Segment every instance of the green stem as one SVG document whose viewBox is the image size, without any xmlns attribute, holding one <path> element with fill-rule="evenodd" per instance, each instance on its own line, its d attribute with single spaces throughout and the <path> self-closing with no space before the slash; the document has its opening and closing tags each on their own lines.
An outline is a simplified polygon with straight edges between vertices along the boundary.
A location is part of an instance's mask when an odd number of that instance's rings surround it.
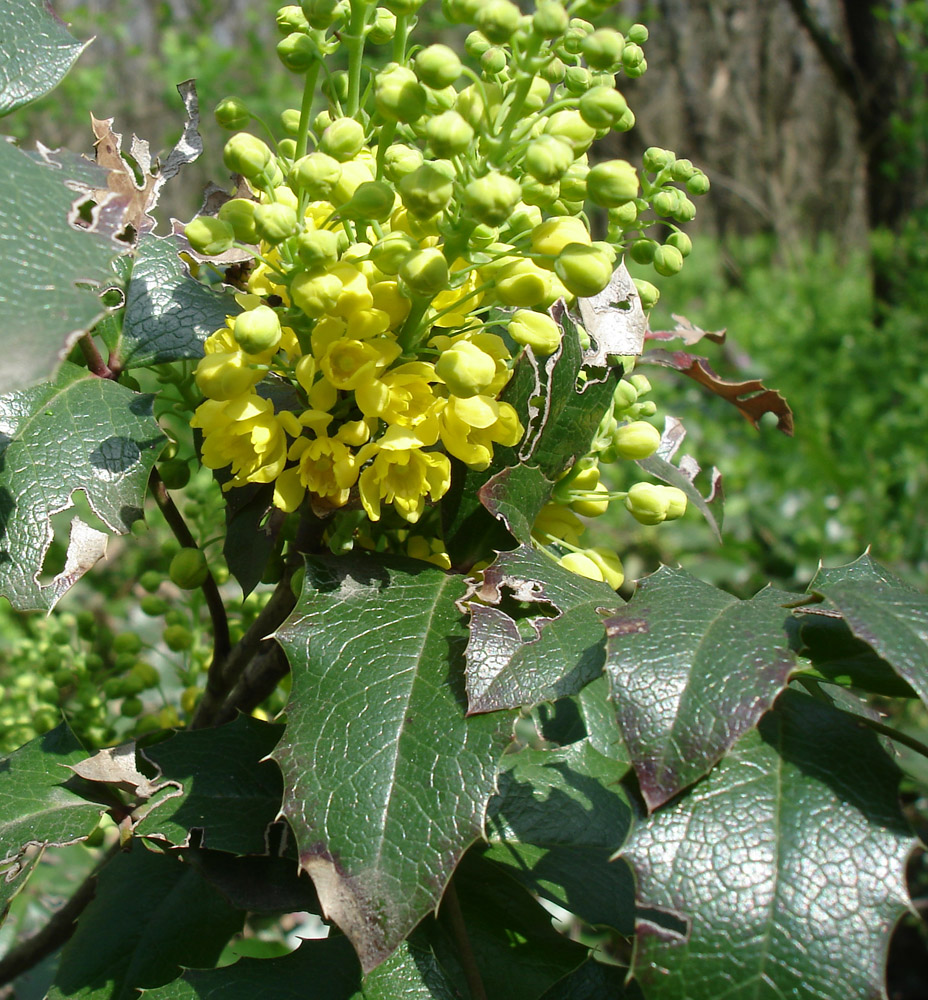
<svg viewBox="0 0 928 1000">
<path fill-rule="evenodd" d="M 371 5 L 364 0 L 350 0 L 350 13 L 348 29 L 341 34 L 341 41 L 348 51 L 349 57 L 348 73 L 349 85 L 346 107 L 346 116 L 355 117 L 360 109 L 360 87 L 363 63 L 363 55 L 365 39 L 364 30 L 367 15 Z"/>
<path fill-rule="evenodd" d="M 321 57 L 313 65 L 306 75 L 301 105 L 299 129 L 296 142 L 296 159 L 300 158 L 306 154 L 308 146 L 308 137 L 313 100 L 321 62 Z"/>
<path fill-rule="evenodd" d="M 421 339 L 421 328 L 422 321 L 430 306 L 431 300 L 424 298 L 413 299 L 411 310 L 398 335 L 397 340 L 404 354 L 408 353 L 411 348 Z"/>
<path fill-rule="evenodd" d="M 78 341 L 89 369 L 93 374 L 101 378 L 115 379 L 117 374 L 103 359 L 90 333 L 89 332 L 82 335 Z"/>
</svg>

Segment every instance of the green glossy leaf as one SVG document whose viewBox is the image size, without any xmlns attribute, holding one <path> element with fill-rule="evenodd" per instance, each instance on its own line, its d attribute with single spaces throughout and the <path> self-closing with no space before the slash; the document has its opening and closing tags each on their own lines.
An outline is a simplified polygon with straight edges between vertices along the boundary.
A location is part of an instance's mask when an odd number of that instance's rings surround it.
<svg viewBox="0 0 928 1000">
<path fill-rule="evenodd" d="M 639 937 L 633 969 L 648 1000 L 761 1000 L 884 997 L 883 972 L 889 933 L 906 908 L 905 862 L 913 843 L 897 803 L 898 772 L 876 737 L 844 713 L 789 690 L 755 730 L 748 733 L 704 780 L 636 828 L 623 854 L 636 868 L 640 905 L 652 910 L 639 916 Z M 688 925 L 686 934 L 670 930 L 664 913 Z"/>
<path fill-rule="evenodd" d="M 300 874 L 292 858 L 273 856 L 236 856 L 223 851 L 197 850 L 186 850 L 182 852 L 182 859 L 197 871 L 199 875 L 222 895 L 233 909 L 259 914 L 303 912 L 319 913 L 318 899 L 310 879 Z"/>
<path fill-rule="evenodd" d="M 201 831 L 203 847 L 243 854 L 259 854 L 266 850 L 267 830 L 277 817 L 283 793 L 283 783 L 278 769 L 272 761 L 264 760 L 280 738 L 282 727 L 243 716 L 221 727 L 179 733 L 141 752 L 160 771 L 158 783 L 172 783 L 160 791 L 155 802 L 135 829 L 136 835 L 160 839 L 176 846 L 186 846 L 191 831 Z"/>
<path fill-rule="evenodd" d="M 116 346 L 116 355 L 124 367 L 130 368 L 203 357 L 203 340 L 224 326 L 227 315 L 234 315 L 242 311 L 233 296 L 214 290 L 191 277 L 178 255 L 180 247 L 172 236 L 161 238 L 148 234 L 140 240 L 126 292 L 125 312 L 120 340 Z"/>
<path fill-rule="evenodd" d="M 470 603 L 471 633 L 467 649 L 467 687 L 469 712 L 475 713 L 535 704 L 574 694 L 602 673 L 604 662 L 604 632 L 603 615 L 618 607 L 623 601 L 606 583 L 589 580 L 560 567 L 544 553 L 525 544 L 516 551 L 502 553 L 484 572 L 478 602 Z M 525 617 L 517 620 L 499 606 L 507 590 L 519 601 L 553 606 L 556 615 Z"/>
<path fill-rule="evenodd" d="M 273 484 L 248 484 L 247 486 L 229 490 L 226 494 L 226 533 L 223 545 L 223 553 L 232 576 L 237 580 L 245 596 L 251 593 L 261 580 L 269 559 L 277 548 L 279 533 L 284 521 L 283 512 L 273 506 Z"/>
<path fill-rule="evenodd" d="M 83 490 L 95 514 L 115 533 L 126 533 L 141 513 L 149 475 L 165 439 L 152 414 L 152 396 L 142 395 L 67 363 L 54 380 L 0 397 L 0 591 L 16 608 L 49 610 L 89 566 L 81 564 L 66 570 L 47 586 L 37 581 L 52 534 L 49 520 L 53 514 L 71 508 L 74 491 Z"/>
<path fill-rule="evenodd" d="M 77 930 L 65 946 L 49 1000 L 127 1000 L 137 997 L 138 988 L 157 987 L 174 979 L 183 967 L 212 967 L 231 935 L 242 929 L 245 913 L 231 907 L 223 896 L 192 867 L 176 856 L 150 851 L 138 844 L 128 853 L 117 855 L 100 871 L 96 895 L 79 920 Z"/>
<path fill-rule="evenodd" d="M 532 527 L 538 514 L 550 498 L 554 485 L 537 466 L 520 465 L 503 470 L 488 481 L 482 488 L 480 494 L 481 500 L 487 510 L 497 518 L 501 519 L 516 540 L 525 545 L 530 544 Z"/>
<path fill-rule="evenodd" d="M 99 233 L 73 227 L 68 220 L 79 197 L 67 183 L 71 175 L 52 160 L 34 158 L 0 138 L 0 256 L 0 392 L 9 392 L 50 376 L 80 335 L 90 329 L 106 312 L 98 293 L 118 283 L 111 262 L 124 248 Z"/>
<path fill-rule="evenodd" d="M 848 583 L 874 584 L 915 591 L 906 583 L 870 557 L 869 552 L 866 552 L 856 560 L 843 566 L 831 568 L 820 567 L 807 589 L 811 593 L 820 593 L 822 587 Z"/>
<path fill-rule="evenodd" d="M 575 699 L 592 747 L 605 757 L 623 764 L 629 764 L 629 758 L 618 723 L 614 705 L 611 699 L 611 687 L 608 677 L 604 674 L 583 687 Z"/>
<path fill-rule="evenodd" d="M 411 560 L 382 561 L 362 557 L 307 560 L 304 589 L 295 611 L 276 634 L 292 666 L 292 687 L 284 736 L 274 755 L 285 775 L 284 813 L 296 836 L 302 867 L 312 875 L 325 911 L 353 941 L 366 972 L 385 960 L 421 919 L 436 906 L 450 874 L 465 848 L 481 835 L 486 804 L 493 791 L 498 757 L 510 736 L 512 717 L 503 715 L 466 719 L 462 655 L 467 633 L 455 603 L 465 591 L 463 579 Z"/>
<path fill-rule="evenodd" d="M 4 914 L 10 901 L 22 887 L 35 860 L 25 856 L 28 847 L 61 846 L 78 842 L 86 838 L 96 826 L 104 809 L 63 786 L 74 775 L 68 766 L 86 758 L 87 754 L 66 724 L 62 724 L 55 729 L 34 739 L 0 761 L 0 915 Z"/>
<path fill-rule="evenodd" d="M 748 601 L 741 601 L 684 572 L 664 567 L 641 582 L 632 601 L 606 622 L 606 669 L 611 681 L 618 719 L 647 805 L 653 810 L 706 773 L 746 731 L 754 727 L 787 683 L 796 662 L 784 629 L 791 614 L 781 606 L 796 596 L 768 588 Z"/>
<path fill-rule="evenodd" d="M 45 0 L 5 0 L 0 33 L 0 117 L 42 96 L 55 88 L 87 45 L 74 39 Z"/>
<path fill-rule="evenodd" d="M 483 856 L 504 868 L 535 895 L 552 901 L 590 924 L 608 924 L 626 936 L 634 934 L 634 887 L 630 872 L 622 862 L 610 862 L 610 857 L 622 846 L 633 816 L 620 782 L 628 768 L 600 755 L 586 740 L 558 750 L 523 750 L 504 759 L 506 767 L 499 780 L 499 795 L 490 802 L 486 833 L 490 845 Z"/>
<path fill-rule="evenodd" d="M 554 930 L 549 913 L 532 898 L 519 884 L 474 852 L 470 852 L 465 858 L 454 880 L 466 932 L 487 996 L 509 1000 L 536 1000 L 556 982 L 581 965 L 588 955 L 587 949 L 572 942 Z M 427 927 L 438 959 L 456 984 L 461 995 L 468 996 L 460 960 L 460 948 L 457 936 L 451 930 L 451 924 L 442 910 L 437 921 Z"/>
<path fill-rule="evenodd" d="M 417 931 L 410 939 L 406 941 L 384 962 L 363 979 L 361 992 L 353 1000 L 459 1000 L 461 993 L 456 989 L 435 955 L 426 935 Z"/>
<path fill-rule="evenodd" d="M 625 984 L 627 972 L 625 968 L 604 964 L 593 959 L 589 959 L 578 968 L 545 992 L 541 1000 L 639 1000 L 641 994 L 635 983 Z"/>
</svg>

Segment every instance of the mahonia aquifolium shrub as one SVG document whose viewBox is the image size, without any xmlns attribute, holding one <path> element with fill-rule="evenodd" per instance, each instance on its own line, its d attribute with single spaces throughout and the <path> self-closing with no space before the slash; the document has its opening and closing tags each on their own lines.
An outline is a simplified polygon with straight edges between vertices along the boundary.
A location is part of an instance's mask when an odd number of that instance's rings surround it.
<svg viewBox="0 0 928 1000">
<path fill-rule="evenodd" d="M 196 258 L 247 261 L 247 276 L 237 298 L 242 311 L 208 339 L 194 378 L 204 398 L 191 423 L 203 433 L 202 463 L 228 473 L 224 488 L 273 483 L 275 507 L 290 513 L 308 499 L 317 514 L 333 515 L 326 537 L 334 553 L 360 545 L 451 566 L 430 510 L 450 489 L 453 457 L 475 471 L 489 468 L 496 445 L 515 446 L 525 432 L 514 408 L 500 399 L 520 350 L 552 355 L 564 334 L 548 309 L 603 292 L 624 252 L 665 276 L 679 272 L 692 244 L 678 226 L 694 218 L 691 196 L 707 192 L 708 180 L 692 163 L 658 147 L 646 150 L 640 170 L 624 158 L 589 163 L 596 139 L 633 128 L 635 117 L 617 86 L 617 76 L 638 77 L 646 70 L 647 28 L 637 23 L 624 35 L 571 14 L 602 14 L 611 4 L 540 1 L 530 15 L 508 0 L 443 0 L 442 11 L 451 22 L 469 25 L 465 62 L 448 45 L 415 46 L 411 35 L 422 0 L 394 0 L 383 4 L 306 0 L 278 10 L 279 56 L 286 68 L 305 78 L 302 106 L 283 109 L 276 130 L 254 119 L 244 101 L 229 96 L 215 108 L 218 122 L 235 133 L 225 145 L 224 163 L 245 184 L 211 216 L 198 216 L 185 229 Z M 640 481 L 625 492 L 610 491 L 600 480 L 599 463 L 647 458 L 660 445 L 645 377 L 634 374 L 621 382 L 589 453 L 566 472 L 535 524 L 533 539 L 572 572 L 621 586 L 622 562 L 609 549 L 581 547 L 582 516 L 595 517 L 620 498 L 636 520 L 652 525 L 681 516 L 687 499 L 677 488 Z M 654 305 L 658 292 L 649 282 L 635 282 L 645 310 Z M 348 70 L 332 71 L 327 62 L 341 48 Z M 365 64 L 366 45 L 381 56 L 377 69 Z M 318 87 L 327 101 L 322 111 L 313 104 Z M 272 141 L 242 130 L 253 125 Z M 659 229 L 663 243 L 644 233 Z"/>
</svg>

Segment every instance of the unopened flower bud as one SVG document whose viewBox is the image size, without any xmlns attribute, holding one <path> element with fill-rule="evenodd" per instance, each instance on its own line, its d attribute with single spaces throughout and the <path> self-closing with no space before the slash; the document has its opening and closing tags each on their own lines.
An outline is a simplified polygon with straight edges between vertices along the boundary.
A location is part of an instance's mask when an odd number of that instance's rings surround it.
<svg viewBox="0 0 928 1000">
<path fill-rule="evenodd" d="M 647 312 L 655 306 L 660 297 L 660 292 L 653 284 L 642 279 L 633 279 L 641 304 L 643 310 Z"/>
<path fill-rule="evenodd" d="M 649 39 L 649 30 L 644 24 L 636 23 L 631 26 L 626 34 L 628 41 L 638 45 L 643 45 Z"/>
<path fill-rule="evenodd" d="M 171 561 L 169 569 L 169 576 L 172 582 L 181 589 L 190 590 L 196 589 L 204 583 L 209 573 L 206 557 L 200 549 L 185 547 L 175 554 Z"/>
<path fill-rule="evenodd" d="M 240 132 L 231 137 L 224 147 L 223 156 L 224 163 L 231 172 L 237 173 L 250 180 L 257 178 L 270 166 L 273 157 L 270 148 L 263 141 L 248 133 Z"/>
<path fill-rule="evenodd" d="M 426 137 L 431 147 L 439 157 L 451 157 L 467 151 L 474 141 L 474 130 L 466 120 L 457 112 L 453 110 L 448 110 L 428 120 L 425 131 Z"/>
<path fill-rule="evenodd" d="M 420 9 L 425 0 L 383 0 L 384 5 L 397 16 L 409 16 L 414 14 Z"/>
<path fill-rule="evenodd" d="M 565 110 L 556 112 L 548 118 L 544 128 L 545 134 L 552 135 L 562 139 L 570 145 L 574 152 L 578 156 L 589 148 L 596 135 L 596 130 L 588 125 L 577 111 Z"/>
<path fill-rule="evenodd" d="M 259 354 L 278 347 L 282 334 L 279 318 L 273 309 L 265 305 L 260 305 L 253 309 L 243 312 L 236 316 L 233 329 L 233 336 L 240 348 L 247 354 Z"/>
<path fill-rule="evenodd" d="M 672 151 L 658 147 L 648 147 L 643 155 L 643 165 L 645 170 L 652 173 L 656 173 L 663 169 L 675 161 L 675 156 Z"/>
<path fill-rule="evenodd" d="M 708 193 L 710 186 L 710 182 L 708 176 L 699 170 L 686 181 L 686 187 L 689 193 L 695 196 L 699 196 Z"/>
<path fill-rule="evenodd" d="M 309 230 L 300 234 L 296 241 L 296 248 L 298 256 L 309 272 L 317 273 L 336 263 L 338 259 L 338 235 L 335 231 L 323 230 Z"/>
<path fill-rule="evenodd" d="M 683 266 L 683 255 L 676 247 L 669 245 L 656 247 L 653 255 L 652 264 L 656 272 L 663 276 L 672 276 L 680 272 Z"/>
<path fill-rule="evenodd" d="M 551 184 L 559 180 L 574 162 L 574 151 L 567 141 L 552 135 L 542 135 L 528 143 L 523 161 L 525 168 L 532 177 L 545 184 Z"/>
<path fill-rule="evenodd" d="M 240 351 L 233 352 L 218 352 L 207 354 L 198 362 L 194 378 L 198 389 L 209 399 L 220 401 L 227 401 L 246 393 L 261 380 L 264 373 L 249 365 L 246 355 Z"/>
<path fill-rule="evenodd" d="M 396 15 L 384 7 L 376 7 L 374 18 L 367 31 L 367 40 L 373 44 L 380 45 L 386 44 L 394 39 L 396 28 Z"/>
<path fill-rule="evenodd" d="M 209 216 L 199 216 L 185 226 L 185 235 L 194 252 L 207 256 L 215 256 L 223 253 L 231 248 L 235 240 L 235 234 L 232 226 L 221 219 Z"/>
<path fill-rule="evenodd" d="M 528 205 L 535 206 L 541 209 L 547 209 L 560 197 L 560 183 L 543 184 L 529 174 L 522 179 L 522 200 Z"/>
<path fill-rule="evenodd" d="M 538 306 L 544 302 L 548 289 L 545 273 L 528 260 L 518 260 L 499 271 L 494 290 L 498 299 L 506 305 L 527 308 Z"/>
<path fill-rule="evenodd" d="M 357 186 L 348 202 L 340 206 L 339 211 L 341 217 L 353 220 L 383 223 L 388 219 L 395 206 L 396 196 L 391 186 L 384 181 L 366 181 Z"/>
<path fill-rule="evenodd" d="M 277 245 L 300 231 L 300 227 L 296 213 L 290 205 L 277 202 L 257 205 L 254 211 L 254 222 L 255 228 L 260 238 L 271 245 Z"/>
<path fill-rule="evenodd" d="M 686 223 L 692 221 L 696 214 L 696 208 L 693 202 L 681 193 L 671 217 L 676 221 L 680 223 Z"/>
<path fill-rule="evenodd" d="M 652 207 L 657 215 L 667 217 L 673 217 L 677 211 L 680 199 L 683 195 L 675 188 L 670 188 L 659 191 L 655 194 L 652 200 Z"/>
<path fill-rule="evenodd" d="M 312 39 L 307 34 L 300 32 L 293 32 L 285 37 L 277 44 L 276 51 L 284 67 L 294 73 L 303 74 L 311 67 L 318 57 L 316 46 Z"/>
<path fill-rule="evenodd" d="M 630 255 L 635 262 L 644 265 L 651 263 L 653 259 L 655 251 L 659 245 L 655 240 L 645 238 L 641 238 L 634 241 L 631 246 L 629 251 Z"/>
<path fill-rule="evenodd" d="M 507 43 L 520 24 L 522 15 L 518 6 L 510 0 L 485 0 L 480 5 L 477 11 L 475 21 L 477 28 L 492 42 L 498 44 Z"/>
<path fill-rule="evenodd" d="M 420 150 L 400 143 L 395 143 L 386 149 L 384 156 L 384 175 L 393 183 L 397 185 L 402 178 L 416 170 L 423 162 L 424 158 Z"/>
<path fill-rule="evenodd" d="M 531 248 L 534 253 L 555 258 L 568 244 L 575 243 L 590 244 L 591 238 L 583 220 L 574 216 L 562 216 L 549 219 L 533 230 L 531 240 Z M 553 267 L 544 261 L 538 261 L 540 267 Z"/>
<path fill-rule="evenodd" d="M 615 208 L 632 200 L 638 195 L 639 181 L 636 169 L 626 160 L 609 160 L 595 165 L 590 171 L 587 177 L 587 196 L 595 203 L 607 208 Z"/>
<path fill-rule="evenodd" d="M 353 159 L 363 147 L 365 135 L 364 127 L 356 120 L 347 117 L 343 117 L 335 120 L 324 130 L 320 139 L 319 148 L 321 152 L 326 154 L 341 162 L 345 162 Z"/>
<path fill-rule="evenodd" d="M 562 330 L 549 314 L 521 309 L 512 314 L 507 330 L 514 341 L 520 344 L 530 346 L 537 356 L 549 356 L 557 350 L 561 342 Z"/>
<path fill-rule="evenodd" d="M 560 187 L 561 195 L 565 201 L 582 203 L 586 198 L 586 186 L 590 168 L 583 162 L 574 162 L 560 180 Z"/>
<path fill-rule="evenodd" d="M 567 69 L 563 61 L 558 56 L 551 56 L 547 62 L 539 69 L 539 76 L 548 83 L 553 85 L 562 82 L 565 78 Z"/>
<path fill-rule="evenodd" d="M 564 34 L 569 24 L 569 16 L 562 3 L 551 0 L 539 0 L 532 18 L 532 29 L 536 34 L 545 39 L 552 39 L 557 38 Z"/>
<path fill-rule="evenodd" d="M 582 552 L 569 552 L 559 558 L 558 562 L 562 567 L 579 576 L 596 581 L 604 580 L 602 572 L 595 562 Z"/>
<path fill-rule="evenodd" d="M 692 251 L 692 240 L 687 234 L 681 231 L 675 231 L 668 236 L 666 240 L 666 245 L 676 248 L 685 259 Z"/>
<path fill-rule="evenodd" d="M 492 44 L 482 32 L 476 30 L 469 33 L 465 39 L 464 45 L 466 53 L 474 59 L 479 60 L 485 52 L 492 48 Z"/>
<path fill-rule="evenodd" d="M 659 485 L 645 482 L 641 482 L 632 486 L 627 495 L 625 502 L 626 507 L 636 520 L 645 525 L 655 525 L 661 523 L 666 519 L 670 504 L 670 498 L 666 495 L 663 487 Z"/>
<path fill-rule="evenodd" d="M 426 93 L 413 71 L 407 67 L 391 63 L 376 75 L 374 83 L 374 100 L 378 112 L 385 120 L 400 122 L 414 122 L 422 116 L 426 107 Z"/>
<path fill-rule="evenodd" d="M 499 225 L 507 219 L 521 198 L 521 188 L 518 182 L 512 178 L 492 170 L 491 172 L 470 182 L 465 189 L 464 198 L 474 218 L 479 222 L 491 225 Z"/>
<path fill-rule="evenodd" d="M 580 44 L 580 51 L 589 66 L 595 69 L 607 70 L 621 63 L 625 46 L 625 38 L 617 31 L 608 27 L 595 30 L 584 37 Z"/>
<path fill-rule="evenodd" d="M 305 194 L 312 200 L 324 200 L 333 192 L 341 177 L 342 169 L 338 161 L 325 153 L 317 151 L 302 157 L 294 162 L 288 173 L 288 183 L 297 194 Z"/>
<path fill-rule="evenodd" d="M 671 177 L 674 181 L 685 182 L 691 178 L 696 173 L 696 169 L 689 159 L 682 158 L 676 160 L 673 164 L 670 171 Z"/>
<path fill-rule="evenodd" d="M 496 46 L 492 46 L 484 52 L 480 58 L 481 69 L 483 73 L 490 76 L 494 76 L 501 73 L 506 69 L 508 62 L 506 50 L 501 47 Z"/>
<path fill-rule="evenodd" d="M 331 102 L 337 102 L 341 103 L 347 100 L 350 84 L 347 71 L 343 70 L 337 70 L 329 75 L 322 81 L 321 88 L 324 96 Z"/>
<path fill-rule="evenodd" d="M 301 7 L 310 27 L 317 29 L 326 29 L 333 23 L 337 16 L 338 0 L 302 0 Z"/>
<path fill-rule="evenodd" d="M 456 52 L 448 46 L 441 44 L 433 44 L 423 49 L 416 55 L 413 63 L 415 72 L 419 80 L 425 85 L 434 89 L 441 89 L 455 83 L 461 75 L 462 69 L 462 64 Z"/>
<path fill-rule="evenodd" d="M 406 234 L 398 231 L 389 233 L 371 249 L 370 254 L 371 259 L 378 269 L 385 274 L 392 275 L 397 274 L 404 260 L 419 249 L 418 242 Z"/>
<path fill-rule="evenodd" d="M 326 273 L 315 275 L 309 272 L 301 272 L 292 279 L 290 290 L 292 302 L 308 316 L 315 318 L 321 317 L 333 309 L 342 291 L 342 282 L 335 275 Z"/>
<path fill-rule="evenodd" d="M 276 14 L 276 21 L 278 29 L 282 35 L 288 35 L 294 32 L 305 32 L 309 26 L 305 15 L 300 7 L 296 5 L 289 5 L 280 7 Z"/>
<path fill-rule="evenodd" d="M 234 131 L 246 127 L 251 119 L 251 114 L 243 101 L 235 97 L 227 97 L 218 103 L 214 112 L 217 123 L 223 128 Z"/>
<path fill-rule="evenodd" d="M 461 340 L 442 352 L 435 366 L 436 373 L 445 383 L 452 394 L 460 398 L 467 398 L 483 393 L 490 385 L 496 375 L 496 364 L 491 356 L 469 341 Z"/>
<path fill-rule="evenodd" d="M 571 509 L 580 516 L 592 518 L 601 516 L 607 512 L 610 500 L 608 495 L 609 491 L 605 484 L 598 482 L 588 489 L 591 494 L 600 494 L 604 498 L 596 500 L 591 497 L 573 500 L 570 504 Z"/>
<path fill-rule="evenodd" d="M 613 434 L 613 445 L 619 458 L 627 460 L 642 460 L 649 457 L 657 451 L 661 442 L 661 435 L 657 428 L 645 421 L 636 421 L 619 426 Z"/>
<path fill-rule="evenodd" d="M 621 59 L 622 65 L 626 73 L 637 70 L 645 60 L 645 55 L 643 49 L 638 45 L 634 43 L 627 43 L 622 52 Z"/>
<path fill-rule="evenodd" d="M 581 298 L 594 296 L 606 288 L 613 274 L 612 262 L 600 249 L 580 243 L 569 243 L 560 253 L 554 263 L 554 270 L 558 277 L 571 294 Z"/>
<path fill-rule="evenodd" d="M 586 123 L 596 129 L 609 128 L 614 126 L 628 109 L 627 103 L 623 95 L 611 87 L 603 86 L 597 86 L 586 92 L 579 101 L 578 110 Z"/>
<path fill-rule="evenodd" d="M 625 579 L 624 568 L 619 557 L 614 551 L 601 547 L 594 547 L 584 551 L 588 558 L 596 564 L 602 574 L 603 581 L 617 591 L 622 585 Z"/>
<path fill-rule="evenodd" d="M 429 299 L 447 288 L 449 276 L 448 266 L 443 255 L 439 249 L 433 247 L 415 252 L 405 259 L 401 265 L 398 273 L 413 295 Z"/>
<path fill-rule="evenodd" d="M 479 8 L 483 0 L 442 0 L 442 9 L 444 14 L 453 23 L 471 23 L 474 19 Z"/>
</svg>

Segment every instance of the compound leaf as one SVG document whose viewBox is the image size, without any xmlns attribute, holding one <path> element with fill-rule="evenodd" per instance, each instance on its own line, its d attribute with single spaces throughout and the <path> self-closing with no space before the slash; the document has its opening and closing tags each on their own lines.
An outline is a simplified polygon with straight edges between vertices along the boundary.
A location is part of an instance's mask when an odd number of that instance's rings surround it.
<svg viewBox="0 0 928 1000">
<path fill-rule="evenodd" d="M 636 828 L 623 854 L 636 869 L 641 913 L 633 970 L 648 1000 L 768 1000 L 832 997 L 884 997 L 883 968 L 889 934 L 908 903 L 903 870 L 913 842 L 897 803 L 898 772 L 875 736 L 841 711 L 789 690 L 755 730 L 750 731 L 705 779 Z M 684 933 L 670 923 L 687 926 Z"/>
<path fill-rule="evenodd" d="M 165 439 L 152 414 L 152 399 L 68 363 L 53 380 L 0 397 L 0 591 L 19 610 L 49 610 L 89 566 L 78 559 L 46 586 L 39 583 L 39 575 L 53 535 L 50 517 L 73 506 L 74 491 L 82 490 L 95 514 L 115 533 L 125 533 L 141 515 L 148 478 Z M 72 547 L 84 537 L 72 535 Z"/>
<path fill-rule="evenodd" d="M 796 662 L 784 628 L 790 613 L 781 606 L 796 596 L 768 588 L 747 602 L 739 600 L 682 571 L 664 568 L 641 582 L 633 599 L 606 622 L 606 669 L 611 681 L 617 715 L 647 804 L 653 810 L 707 772 L 747 730 L 753 727 L 785 686 Z"/>
<path fill-rule="evenodd" d="M 361 558 L 307 559 L 304 589 L 296 609 L 276 634 L 291 664 L 293 680 L 283 740 L 273 754 L 285 776 L 284 812 L 296 836 L 301 866 L 312 876 L 325 911 L 353 941 L 366 973 L 385 960 L 438 901 L 460 855 L 482 832 L 486 804 L 494 789 L 498 757 L 511 734 L 510 715 L 466 719 L 462 655 L 467 633 L 455 603 L 466 590 L 461 578 L 409 560 L 375 561 Z"/>
</svg>

